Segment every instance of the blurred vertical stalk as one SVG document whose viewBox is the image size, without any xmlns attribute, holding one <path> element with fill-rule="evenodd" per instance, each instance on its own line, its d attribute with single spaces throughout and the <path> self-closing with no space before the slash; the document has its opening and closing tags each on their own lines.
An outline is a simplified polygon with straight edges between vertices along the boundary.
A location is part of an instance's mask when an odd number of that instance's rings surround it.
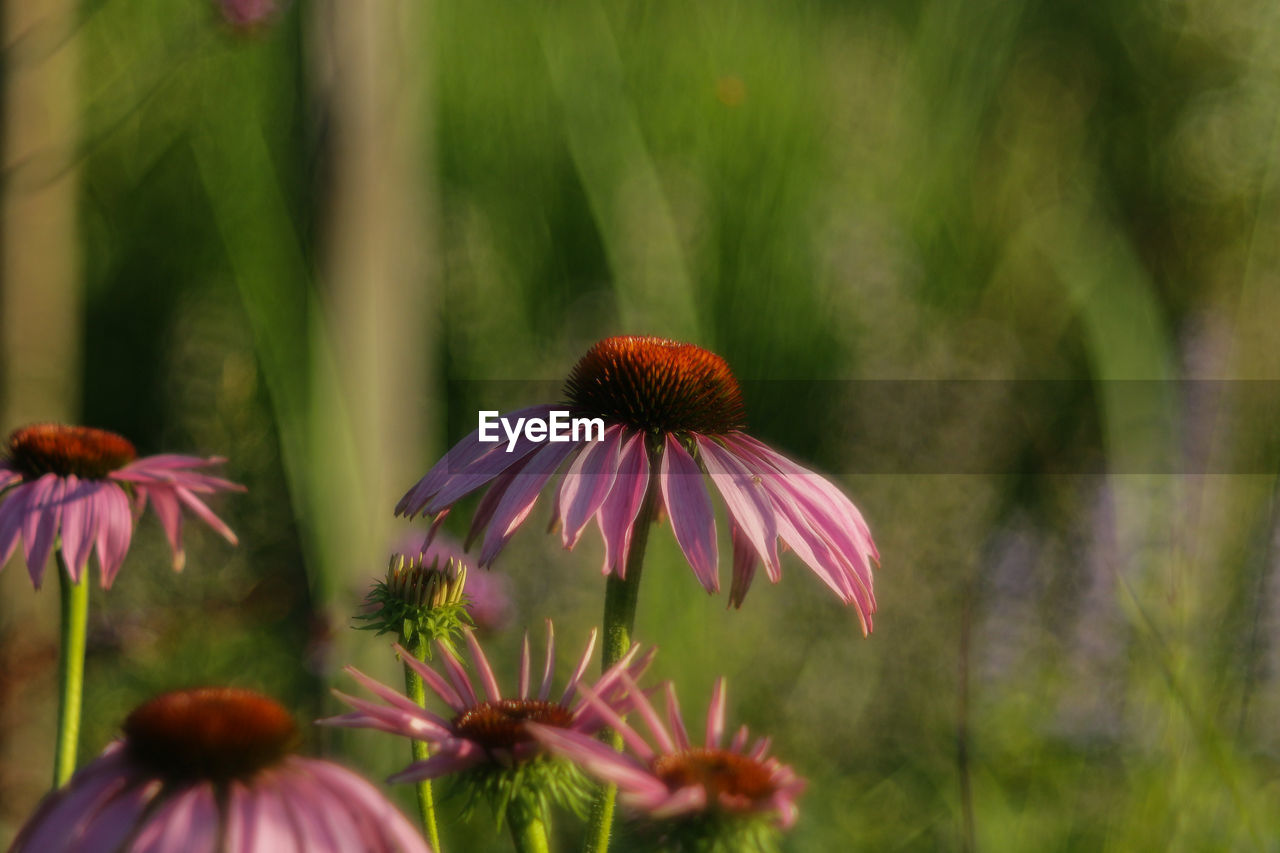
<svg viewBox="0 0 1280 853">
<path fill-rule="evenodd" d="M 332 508 L 331 517 L 351 519 L 333 562 L 365 578 L 367 569 L 385 562 L 394 503 L 425 464 L 430 366 L 435 338 L 432 222 L 424 166 L 432 162 L 428 117 L 430 4 L 405 0 L 377 3 L 326 2 L 315 4 L 313 86 L 327 116 L 326 184 L 321 204 L 320 300 L 330 321 L 336 366 L 335 385 L 316 381 L 310 438 L 317 461 L 338 452 L 355 453 L 354 484 L 316 485 L 343 504 Z M 326 410 L 341 404 L 350 423 L 352 447 L 334 447 Z"/>
<path fill-rule="evenodd" d="M 3 176 L 2 239 L 0 255 L 0 431 L 32 420 L 78 420 L 80 386 L 81 268 L 77 229 L 78 168 L 74 157 L 80 130 L 78 86 L 79 46 L 76 36 L 77 4 L 72 0 L 5 0 L 3 23 Z M 26 703 L 11 702 L 9 693 L 31 689 L 14 675 L 0 679 L 0 788 L 10 793 L 0 810 L 0 825 L 18 819 L 47 789 L 45 750 L 49 741 L 45 735 L 8 739 L 7 733 L 23 732 L 31 710 Z M 31 597 L 26 572 L 11 570 L 0 577 L 0 672 L 15 674 L 25 668 L 14 660 L 34 643 L 52 642 L 57 606 L 48 596 Z M 27 643 L 8 642 L 8 633 L 27 638 Z M 53 677 L 44 686 L 53 694 Z M 53 713 L 44 715 L 52 727 Z"/>
</svg>

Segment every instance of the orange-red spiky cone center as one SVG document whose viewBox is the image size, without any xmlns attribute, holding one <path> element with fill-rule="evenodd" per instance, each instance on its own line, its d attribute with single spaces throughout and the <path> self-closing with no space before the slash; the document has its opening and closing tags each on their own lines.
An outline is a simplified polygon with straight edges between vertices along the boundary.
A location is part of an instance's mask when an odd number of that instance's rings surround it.
<svg viewBox="0 0 1280 853">
<path fill-rule="evenodd" d="M 296 726 L 290 713 L 274 700 L 251 691 L 234 688 L 200 688 L 162 694 L 134 710 L 125 721 L 123 728 L 128 752 L 137 762 L 169 779 L 225 782 L 235 779 L 246 779 L 281 760 L 291 751 L 297 740 Z"/>
<path fill-rule="evenodd" d="M 722 793 L 755 801 L 765 798 L 774 793 L 775 787 L 770 771 L 759 761 L 748 756 L 719 749 L 694 748 L 677 753 L 658 756 L 653 765 L 653 772 L 674 791 L 692 785 L 701 785 L 707 792 L 709 801 L 713 801 Z"/>
<path fill-rule="evenodd" d="M 14 466 L 24 474 L 33 479 L 48 473 L 64 476 L 73 475 L 83 479 L 101 479 L 136 459 L 136 450 L 128 440 L 112 432 L 88 427 L 48 423 L 33 425 L 12 432 L 8 440 L 8 456 Z"/>
<path fill-rule="evenodd" d="M 714 435 L 742 428 L 745 419 L 740 386 L 722 357 L 694 345 L 651 336 L 624 336 L 607 338 L 594 345 L 574 367 L 564 388 L 570 403 L 579 413 L 653 433 L 689 432 Z"/>
<path fill-rule="evenodd" d="M 532 740 L 523 727 L 525 722 L 533 722 L 559 728 L 568 728 L 572 722 L 572 712 L 562 705 L 534 699 L 505 699 L 497 701 L 486 701 L 465 710 L 454 719 L 453 726 L 458 735 L 474 741 L 487 749 L 510 748 L 519 743 Z"/>
</svg>

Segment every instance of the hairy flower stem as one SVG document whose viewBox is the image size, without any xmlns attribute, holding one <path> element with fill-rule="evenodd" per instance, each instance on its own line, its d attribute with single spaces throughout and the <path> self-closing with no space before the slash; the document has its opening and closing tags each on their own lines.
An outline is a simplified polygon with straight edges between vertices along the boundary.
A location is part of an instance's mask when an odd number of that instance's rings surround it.
<svg viewBox="0 0 1280 853">
<path fill-rule="evenodd" d="M 59 703 L 53 789 L 61 788 L 71 777 L 76 769 L 82 705 L 89 596 L 89 587 L 87 566 L 78 582 L 73 583 L 60 546 L 55 550 L 58 566 L 61 612 L 59 666 Z"/>
<path fill-rule="evenodd" d="M 602 671 L 606 671 L 626 654 L 631 645 L 639 586 L 649 531 L 657 517 L 658 505 L 658 491 L 657 478 L 651 474 L 647 492 L 634 524 L 631 545 L 626 561 L 625 580 L 612 573 L 607 579 L 603 622 L 604 628 Z M 608 853 L 616 795 L 616 785 L 607 785 L 601 789 L 592 805 L 583 853 Z M 621 735 L 607 730 L 604 737 L 619 751 L 623 745 Z M 658 454 L 650 452 L 650 472 L 656 471 L 659 460 Z"/>
<path fill-rule="evenodd" d="M 536 807 L 517 807 L 514 802 L 507 812 L 507 819 L 517 853 L 549 853 L 548 833 L 546 820 Z"/>
<path fill-rule="evenodd" d="M 441 851 L 431 782 L 428 778 L 416 783 L 417 804 L 422 823 L 432 849 L 436 853 Z M 409 665 L 404 665 L 407 694 L 418 706 L 425 706 L 425 692 L 423 680 Z M 410 644 L 402 634 L 401 641 L 419 661 L 425 660 L 428 649 L 428 640 L 420 631 Z M 426 760 L 429 756 L 429 748 L 426 742 L 414 739 L 410 741 L 414 763 Z"/>
</svg>

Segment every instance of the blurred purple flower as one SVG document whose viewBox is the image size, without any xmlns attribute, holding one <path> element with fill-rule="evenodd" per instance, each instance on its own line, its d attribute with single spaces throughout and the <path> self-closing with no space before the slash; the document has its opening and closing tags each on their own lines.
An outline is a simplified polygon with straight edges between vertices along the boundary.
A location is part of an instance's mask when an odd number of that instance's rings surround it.
<svg viewBox="0 0 1280 853">
<path fill-rule="evenodd" d="M 130 546 L 134 523 L 149 501 L 167 536 L 174 556 L 173 568 L 180 571 L 185 560 L 182 544 L 182 508 L 189 510 L 232 544 L 238 543 L 234 532 L 196 496 L 225 490 L 244 491 L 243 486 L 196 470 L 224 463 L 224 459 L 168 454 L 137 458 L 133 444 L 117 434 L 95 428 L 42 423 L 14 431 L 8 438 L 6 456 L 0 459 L 0 568 L 9 559 L 21 539 L 28 571 L 35 587 L 40 588 L 48 558 L 58 537 L 71 579 L 77 583 L 96 547 L 103 588 L 110 587 Z M 127 488 L 133 495 L 132 513 Z"/>
<path fill-rule="evenodd" d="M 334 763 L 289 755 L 297 736 L 291 714 L 271 699 L 249 691 L 227 688 L 205 688 L 164 694 L 139 707 L 126 720 L 123 737 L 75 775 L 64 788 L 49 795 L 18 834 L 12 853 L 57 853 L 128 850 L 134 853 L 214 853 L 275 853 L 286 850 L 332 853 L 360 850 L 390 853 L 429 853 L 429 848 L 408 822 L 371 784 Z"/>
<path fill-rule="evenodd" d="M 445 717 L 423 708 L 398 691 L 348 666 L 346 670 L 385 705 L 333 691 L 340 699 L 356 710 L 352 713 L 320 720 L 320 724 L 360 728 L 371 728 L 427 742 L 432 748 L 432 755 L 389 778 L 392 783 L 433 779 L 481 766 L 513 767 L 545 753 L 541 745 L 530 736 L 525 725 L 534 721 L 548 728 L 571 730 L 588 737 L 604 727 L 604 718 L 596 705 L 571 701 L 591 660 L 596 638 L 595 630 L 559 699 L 551 699 L 555 647 L 553 626 L 548 621 L 548 637 L 542 682 L 532 696 L 530 650 L 527 634 L 523 646 L 517 692 L 504 694 L 473 632 L 465 632 L 475 671 L 484 692 L 479 696 L 462 662 L 453 656 L 445 645 L 438 643 L 442 674 L 398 645 L 394 646 L 404 663 L 416 671 L 452 714 Z M 626 712 L 629 702 L 619 680 L 625 673 L 637 678 L 649 662 L 651 654 L 638 658 L 635 646 L 596 682 L 593 692 L 600 706 Z"/>
<path fill-rule="evenodd" d="M 476 628 L 482 632 L 495 633 L 508 628 L 514 617 L 510 580 L 507 576 L 490 570 L 468 571 L 464 590 L 467 601 L 466 609 Z M 451 558 L 460 566 L 472 567 L 474 561 L 454 538 L 443 532 L 429 538 L 420 531 L 412 531 L 403 537 L 395 551 L 407 555 L 420 555 L 422 565 L 446 565 Z"/>
<path fill-rule="evenodd" d="M 783 829 L 793 826 L 797 815 L 796 800 L 806 785 L 791 768 L 768 756 L 769 738 L 758 739 L 748 748 L 749 734 L 746 726 L 740 727 L 727 747 L 723 745 L 725 724 L 725 679 L 716 682 L 709 707 L 704 746 L 694 747 L 687 734 L 672 683 L 666 684 L 666 726 L 646 695 L 624 673 L 620 680 L 634 698 L 634 709 L 645 722 L 656 749 L 585 685 L 578 688 L 611 728 L 620 733 L 629 752 L 620 753 L 596 739 L 574 732 L 535 724 L 529 727 L 534 737 L 552 751 L 572 761 L 603 782 L 617 785 L 623 804 L 654 819 L 661 820 L 716 813 L 747 817 L 769 816 Z"/>
<path fill-rule="evenodd" d="M 237 29 L 245 31 L 252 30 L 267 23 L 274 18 L 279 10 L 279 4 L 274 0 L 218 0 L 219 7 L 224 18 L 229 24 Z"/>
<path fill-rule="evenodd" d="M 521 436 L 510 453 L 505 442 L 480 442 L 478 429 L 457 444 L 398 502 L 397 515 L 430 515 L 438 523 L 459 499 L 493 482 L 475 512 L 468 541 L 485 531 L 479 565 L 489 565 L 532 510 L 540 491 L 568 459 L 553 508 L 564 546 L 572 549 L 593 517 L 605 542 L 604 573 L 624 574 L 635 522 L 650 490 L 670 520 L 673 533 L 695 575 L 709 593 L 719 591 L 717 527 L 705 480 L 708 475 L 727 506 L 733 545 L 731 604 L 740 606 L 762 561 L 772 582 L 780 580 L 778 541 L 791 548 L 844 603 L 855 605 L 864 633 L 870 631 L 875 610 L 872 564 L 880 559 L 867 525 L 855 505 L 825 478 L 795 463 L 742 431 L 743 403 L 739 386 L 723 358 L 699 347 L 655 337 L 624 336 L 601 340 L 576 364 L 565 386 L 574 416 L 601 417 L 606 425 L 602 441 L 535 442 Z M 539 405 L 512 413 L 507 418 L 545 418 L 558 406 Z"/>
</svg>

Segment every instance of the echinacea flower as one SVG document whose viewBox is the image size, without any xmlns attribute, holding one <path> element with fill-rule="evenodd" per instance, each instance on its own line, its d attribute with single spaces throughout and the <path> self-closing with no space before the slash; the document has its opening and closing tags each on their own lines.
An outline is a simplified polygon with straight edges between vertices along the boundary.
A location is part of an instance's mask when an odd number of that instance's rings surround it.
<svg viewBox="0 0 1280 853">
<path fill-rule="evenodd" d="M 197 496 L 227 490 L 244 491 L 244 487 L 197 470 L 221 464 L 225 459 L 166 454 L 138 458 L 134 447 L 127 439 L 106 430 L 57 424 L 39 424 L 16 430 L 8 438 L 5 457 L 0 458 L 0 568 L 22 540 L 27 567 L 35 588 L 40 588 L 49 555 L 60 536 L 61 550 L 72 581 L 78 583 L 92 551 L 96 548 L 103 588 L 110 587 L 129 547 L 135 518 L 150 503 L 165 530 L 174 556 L 173 568 L 180 571 L 185 560 L 182 545 L 182 508 L 189 510 L 232 544 L 238 541 L 231 529 Z M 131 511 L 129 491 L 134 497 Z"/>
<path fill-rule="evenodd" d="M 129 850 L 133 853 L 248 853 L 380 851 L 387 853 L 428 853 L 429 847 L 396 808 L 369 783 L 335 763 L 290 754 L 298 736 L 291 715 L 273 700 L 250 691 L 231 688 L 205 688 L 162 694 L 131 712 L 123 727 L 123 736 L 73 777 L 67 786 L 49 795 L 18 834 L 12 853 L 64 853 Z"/>
<path fill-rule="evenodd" d="M 490 570 L 468 571 L 465 587 L 465 609 L 475 627 L 483 633 L 497 633 L 509 627 L 514 617 L 514 608 L 510 583 L 506 575 Z M 399 542 L 396 549 L 398 553 L 418 556 L 423 565 L 454 563 L 459 566 L 471 567 L 474 561 L 454 538 L 443 532 L 429 537 L 418 531 L 412 531 Z"/>
<path fill-rule="evenodd" d="M 565 548 L 572 548 L 593 517 L 605 543 L 604 573 L 623 576 L 638 516 L 649 495 L 668 516 L 676 539 L 698 580 L 709 593 L 719 591 L 717 523 L 705 480 L 708 476 L 727 506 L 733 550 L 733 578 L 729 603 L 740 606 L 761 562 L 773 583 L 781 578 L 777 542 L 789 547 L 844 603 L 855 605 L 865 634 L 876 610 L 871 563 L 880 559 L 867 525 L 855 505 L 825 478 L 788 459 L 743 431 L 744 408 L 740 387 L 723 358 L 697 346 L 656 337 L 623 336 L 606 339 L 594 345 L 574 367 L 564 388 L 573 416 L 604 419 L 604 439 L 539 443 L 522 434 L 508 453 L 507 443 L 482 443 L 478 429 L 451 449 L 400 501 L 395 511 L 409 517 L 421 514 L 440 520 L 460 498 L 492 483 L 473 517 L 470 539 L 485 531 L 478 564 L 488 565 L 530 513 L 542 488 L 568 459 L 553 508 Z M 505 418 L 545 418 L 557 406 L 540 405 L 515 412 Z"/>
<path fill-rule="evenodd" d="M 527 731 L 528 722 L 591 736 L 607 725 L 598 706 L 574 698 L 593 654 L 596 638 L 594 630 L 560 697 L 552 698 L 555 646 L 553 625 L 548 621 L 548 639 L 541 683 L 533 694 L 529 639 L 524 640 L 516 692 L 503 692 L 473 632 L 464 632 L 482 693 L 478 692 L 461 661 L 440 643 L 438 659 L 443 672 L 419 660 L 399 645 L 394 646 L 404 663 L 413 669 L 448 709 L 443 715 L 423 708 L 398 691 L 348 666 L 347 671 L 383 703 L 367 701 L 334 690 L 336 696 L 356 710 L 352 713 L 321 720 L 321 724 L 376 729 L 429 743 L 432 757 L 413 764 L 388 779 L 392 782 L 411 782 L 476 771 L 485 777 L 483 784 L 490 790 L 503 787 L 499 776 L 516 783 L 516 775 L 547 754 L 543 747 Z M 639 677 L 652 655 L 637 656 L 638 647 L 634 647 L 596 681 L 593 692 L 600 706 L 625 713 L 630 701 L 620 683 L 621 676 Z"/>
<path fill-rule="evenodd" d="M 634 698 L 633 706 L 650 733 L 652 741 L 646 740 L 586 685 L 578 689 L 623 739 L 627 752 L 618 752 L 596 739 L 574 732 L 538 725 L 529 726 L 534 737 L 552 751 L 572 761 L 604 783 L 617 785 L 621 802 L 645 820 L 664 824 L 653 828 L 685 836 L 713 833 L 750 837 L 768 824 L 788 830 L 797 818 L 796 800 L 806 783 L 790 768 L 769 755 L 770 740 L 762 737 L 753 743 L 744 724 L 725 745 L 725 681 L 719 678 L 714 688 L 707 715 L 705 742 L 696 747 L 688 736 L 672 683 L 666 683 L 666 724 L 643 692 L 624 674 L 620 680 Z M 686 843 L 681 849 L 703 849 L 712 845 Z M 742 843 L 726 849 L 744 849 Z M 662 849 L 678 847 L 667 842 Z"/>
</svg>

